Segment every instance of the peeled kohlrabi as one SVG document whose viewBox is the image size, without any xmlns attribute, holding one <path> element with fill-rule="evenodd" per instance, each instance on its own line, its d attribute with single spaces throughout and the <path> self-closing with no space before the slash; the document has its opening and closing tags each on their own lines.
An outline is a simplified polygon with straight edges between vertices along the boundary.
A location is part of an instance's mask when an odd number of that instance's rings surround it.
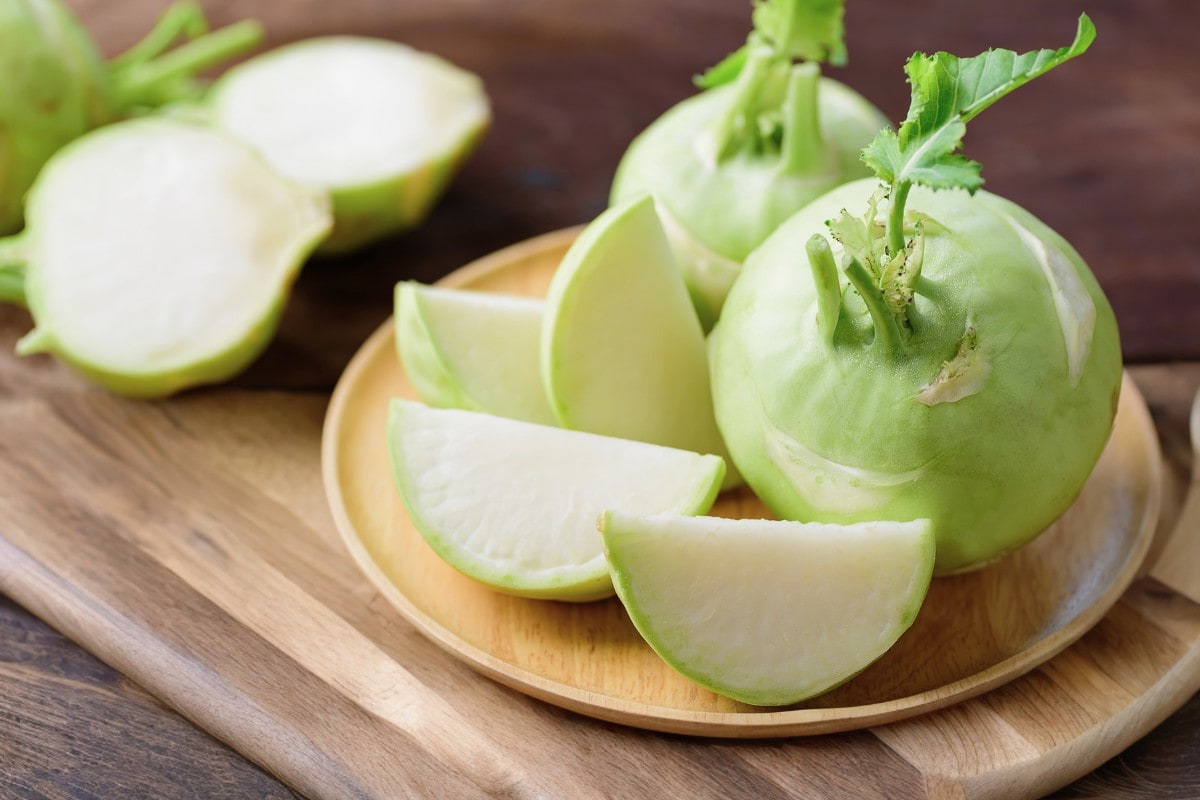
<svg viewBox="0 0 1200 800">
<path fill-rule="evenodd" d="M 0 241 L 0 295 L 27 303 L 36 327 L 17 344 L 18 353 L 51 352 L 93 381 L 119 394 L 159 398 L 191 386 L 224 380 L 244 368 L 270 342 L 291 285 L 307 255 L 331 225 L 326 195 L 278 176 L 247 146 L 209 128 L 171 119 L 148 117 L 110 125 L 81 137 L 51 157 L 29 193 L 26 227 L 20 234 Z"/>
<path fill-rule="evenodd" d="M 490 106 L 479 78 L 439 58 L 387 40 L 341 36 L 310 39 L 274 50 L 232 68 L 215 83 L 206 104 L 212 123 L 254 146 L 278 172 L 301 183 L 330 192 L 335 216 L 334 231 L 321 247 L 326 252 L 346 251 L 420 224 L 490 124 Z"/>
<path fill-rule="evenodd" d="M 22 226 L 22 200 L 46 161 L 62 146 L 92 129 L 140 110 L 198 96 L 201 87 L 190 76 L 258 45 L 262 34 L 259 24 L 247 20 L 209 34 L 202 11 L 192 2 L 181 2 L 168 9 L 152 32 L 131 50 L 105 64 L 84 28 L 59 0 L 0 0 L 0 120 L 0 235 L 14 232 Z M 193 39 L 168 53 L 168 49 L 181 37 Z"/>
<path fill-rule="evenodd" d="M 1086 264 L 1067 242 L 1021 207 L 978 189 L 980 165 L 956 154 L 968 121 L 1007 92 L 1086 50 L 1096 33 L 1085 15 L 1072 46 L 1024 54 L 994 49 L 974 58 L 916 54 L 905 67 L 914 91 L 910 114 L 897 132 L 884 131 L 863 153 L 885 184 L 866 179 L 837 189 L 798 213 L 750 257 L 711 339 L 717 421 L 737 467 L 774 513 L 783 518 L 844 523 L 863 520 L 932 518 L 936 530 L 938 573 L 959 571 L 986 563 L 1034 538 L 1070 505 L 1093 468 L 1110 434 L 1122 371 L 1117 327 L 1110 306 Z"/>
<path fill-rule="evenodd" d="M 712 327 L 745 257 L 793 213 L 831 188 L 871 174 L 857 156 L 887 121 L 871 103 L 843 84 L 821 76 L 818 63 L 845 64 L 842 0 L 760 0 L 753 11 L 754 30 L 745 45 L 696 81 L 704 91 L 676 105 L 635 139 L 619 165 L 610 196 L 614 206 L 644 192 L 652 194 L 705 330 Z"/>
</svg>

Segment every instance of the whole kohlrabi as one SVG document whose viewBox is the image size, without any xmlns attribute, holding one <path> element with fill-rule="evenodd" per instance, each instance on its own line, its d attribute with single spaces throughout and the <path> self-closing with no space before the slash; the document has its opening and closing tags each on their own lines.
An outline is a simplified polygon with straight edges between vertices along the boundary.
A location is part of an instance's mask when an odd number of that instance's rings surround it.
<svg viewBox="0 0 1200 800">
<path fill-rule="evenodd" d="M 1021 207 L 979 189 L 979 165 L 956 154 L 968 120 L 1014 88 L 1087 49 L 1096 32 L 1085 15 L 1071 47 L 1027 53 L 993 50 L 974 58 L 916 54 L 905 67 L 914 91 L 909 116 L 897 132 L 884 131 L 863 153 L 886 186 L 867 179 L 838 188 L 798 213 L 749 258 L 712 336 L 715 414 L 736 466 L 775 514 L 785 518 L 842 522 L 929 517 L 935 522 L 940 574 L 978 566 L 1024 544 L 1048 526 L 1074 501 L 1109 437 L 1121 380 L 1120 345 L 1114 315 L 1091 272 L 1072 246 Z"/>
<path fill-rule="evenodd" d="M 611 198 L 615 205 L 645 191 L 653 195 L 704 327 L 709 328 L 716 319 L 744 258 L 797 210 L 835 186 L 870 174 L 857 155 L 887 121 L 871 103 L 843 84 L 821 76 L 819 63 L 844 64 L 843 0 L 760 0 L 753 11 L 754 30 L 745 45 L 696 81 L 704 91 L 674 106 L 634 140 L 616 172 Z"/>
<path fill-rule="evenodd" d="M 259 44 L 262 32 L 257 23 L 246 21 L 207 35 L 203 14 L 195 4 L 187 1 L 170 7 L 147 38 L 114 60 L 104 63 L 83 26 L 59 0 L 0 0 L 0 234 L 12 233 L 22 226 L 22 200 L 45 162 L 62 146 L 92 129 L 143 109 L 197 96 L 199 89 L 190 76 Z M 193 39 L 181 47 L 167 52 L 181 36 Z"/>
</svg>

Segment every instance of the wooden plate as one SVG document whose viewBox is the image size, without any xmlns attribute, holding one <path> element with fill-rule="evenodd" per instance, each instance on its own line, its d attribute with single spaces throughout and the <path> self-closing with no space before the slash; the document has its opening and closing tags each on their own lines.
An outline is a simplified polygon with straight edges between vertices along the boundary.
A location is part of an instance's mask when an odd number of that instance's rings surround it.
<svg viewBox="0 0 1200 800">
<path fill-rule="evenodd" d="M 1151 542 L 1160 506 L 1161 470 L 1157 437 L 1141 395 L 1126 376 L 1112 440 L 1078 500 L 1052 528 L 1028 546 L 984 570 L 935 580 L 916 623 L 884 657 L 849 683 L 811 702 L 783 709 L 759 709 L 723 698 L 695 685 L 666 666 L 640 638 L 617 600 L 580 605 L 528 600 L 495 593 L 452 570 L 433 553 L 411 525 L 391 481 L 384 434 L 388 401 L 395 396 L 415 397 L 396 355 L 390 319 L 362 346 L 339 382 L 327 413 L 323 439 L 324 480 L 337 525 L 356 562 L 387 600 L 428 637 L 485 675 L 532 696 L 590 716 L 649 729 L 697 735 L 736 737 L 792 736 L 848 730 L 893 721 L 951 705 L 1012 680 L 1055 655 L 1099 621 L 1134 578 Z M 540 297 L 578 228 L 541 236 L 498 252 L 447 276 L 442 285 Z M 765 510 L 748 491 L 722 496 L 714 514 L 766 516 Z"/>
</svg>

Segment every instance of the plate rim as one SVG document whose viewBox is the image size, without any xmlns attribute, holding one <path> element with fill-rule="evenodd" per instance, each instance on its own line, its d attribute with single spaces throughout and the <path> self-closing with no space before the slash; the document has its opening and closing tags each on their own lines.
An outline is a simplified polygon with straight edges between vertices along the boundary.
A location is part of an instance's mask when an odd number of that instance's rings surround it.
<svg viewBox="0 0 1200 800">
<path fill-rule="evenodd" d="M 1133 398 L 1131 412 L 1140 443 L 1149 449 L 1148 492 L 1130 556 L 1097 600 L 1058 630 L 1029 647 L 969 676 L 912 695 L 856 706 L 791 708 L 779 710 L 717 712 L 690 710 L 615 697 L 552 680 L 512 664 L 461 638 L 419 607 L 383 573 L 362 542 L 346 509 L 337 456 L 337 439 L 357 377 L 368 370 L 382 349 L 392 348 L 393 318 L 389 315 L 359 347 L 339 377 L 326 411 L 321 438 L 322 477 L 329 508 L 341 539 L 359 568 L 396 611 L 433 643 L 479 673 L 528 696 L 589 717 L 654 731 L 713 738 L 765 738 L 816 735 L 867 728 L 943 709 L 978 696 L 1013 681 L 1055 657 L 1103 619 L 1138 576 L 1154 539 L 1162 502 L 1162 457 L 1157 432 L 1142 394 L 1126 370 L 1122 374 L 1121 398 Z M 504 268 L 512 261 L 545 251 L 565 248 L 585 226 L 580 225 L 545 233 L 496 250 L 452 272 L 436 282 L 439 287 L 457 288 Z M 1014 671 L 1013 662 L 1026 662 Z"/>
</svg>

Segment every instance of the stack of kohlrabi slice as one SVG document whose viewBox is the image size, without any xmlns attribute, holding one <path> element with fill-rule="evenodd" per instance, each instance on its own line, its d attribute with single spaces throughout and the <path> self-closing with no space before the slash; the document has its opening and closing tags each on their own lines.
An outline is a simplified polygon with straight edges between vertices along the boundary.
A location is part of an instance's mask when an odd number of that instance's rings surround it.
<svg viewBox="0 0 1200 800">
<path fill-rule="evenodd" d="M 916 54 L 906 68 L 914 94 L 910 115 L 897 132 L 884 129 L 862 153 L 877 177 L 839 187 L 797 212 L 749 256 L 707 341 L 670 246 L 662 199 L 643 194 L 616 203 L 582 232 L 555 273 L 544 302 L 403 284 L 397 292 L 396 345 L 414 387 L 432 406 L 397 400 L 388 432 L 395 482 L 415 527 L 449 564 L 496 589 L 530 597 L 580 601 L 617 595 L 646 641 L 678 672 L 722 694 L 752 704 L 790 705 L 849 680 L 889 649 L 916 617 L 934 574 L 981 567 L 1034 537 L 1069 506 L 1096 462 L 1113 421 L 1122 364 L 1113 314 L 1088 268 L 1068 243 L 1016 205 L 979 190 L 979 165 L 956 154 L 967 121 L 1011 90 L 1087 50 L 1095 31 L 1085 15 L 1072 46 L 1023 54 L 994 49 L 974 58 Z M 738 473 L 781 520 L 731 520 L 704 516 L 722 481 Z M 815 2 L 757 6 L 759 33 L 783 10 L 829 8 Z"/>
<path fill-rule="evenodd" d="M 192 386 L 225 380 L 244 368 L 270 342 L 293 280 L 314 247 L 343 251 L 419 223 L 487 126 L 490 110 L 479 79 L 441 60 L 392 42 L 347 37 L 308 40 L 253 58 L 227 73 L 211 91 L 191 76 L 257 45 L 263 32 L 249 20 L 209 34 L 205 19 L 194 2 L 173 5 L 145 39 L 109 63 L 102 63 L 84 29 L 58 0 L 0 0 L 0 42 L 12 67 L 0 99 L 0 234 L 26 228 L 0 243 L 0 300 L 27 304 L 37 325 L 18 347 L 20 353 L 51 352 L 108 390 L 137 397 L 162 397 Z M 156 121 L 119 121 L 167 106 L 172 112 Z"/>
<path fill-rule="evenodd" d="M 704 91 L 669 110 L 633 141 L 620 163 L 611 190 L 614 204 L 642 193 L 652 193 L 704 329 L 708 330 L 715 322 L 744 259 L 788 217 L 833 187 L 871 174 L 858 155 L 886 123 L 885 117 L 866 99 L 842 83 L 821 75 L 820 63 L 846 64 L 841 0 L 816 3 L 797 0 L 763 0 L 753 10 L 753 30 L 744 46 L 696 80 Z"/>
</svg>

